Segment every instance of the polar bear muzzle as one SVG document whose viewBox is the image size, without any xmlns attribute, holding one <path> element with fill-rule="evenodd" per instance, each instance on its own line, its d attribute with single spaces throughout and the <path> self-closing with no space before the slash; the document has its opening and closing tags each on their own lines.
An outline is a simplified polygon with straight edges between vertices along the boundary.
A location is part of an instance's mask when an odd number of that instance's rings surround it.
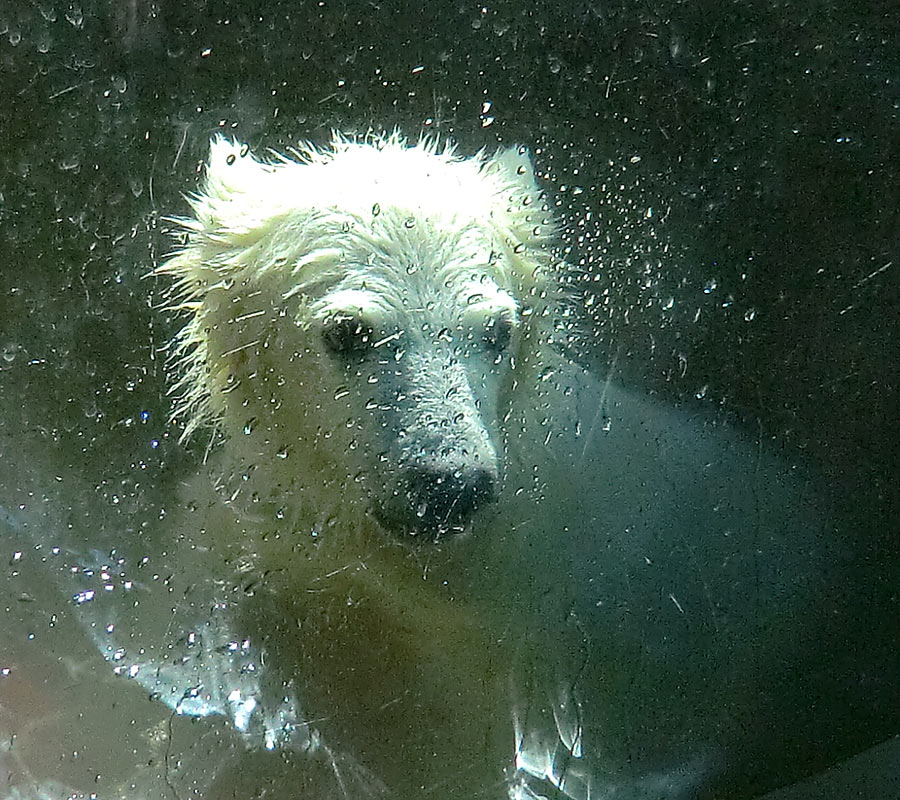
<svg viewBox="0 0 900 800">
<path fill-rule="evenodd" d="M 475 512 L 485 505 L 496 500 L 498 479 L 496 470 L 477 464 L 461 464 L 447 458 L 446 460 L 411 465 L 402 472 L 396 492 L 389 502 L 376 508 L 376 513 L 382 525 L 397 532 L 428 536 L 436 540 L 447 534 L 463 532 Z"/>
<path fill-rule="evenodd" d="M 448 534 L 463 531 L 477 511 L 497 499 L 501 473 L 500 462 L 491 429 L 497 426 L 492 413 L 485 419 L 485 411 L 495 412 L 496 398 L 482 396 L 480 381 L 473 380 L 471 359 L 455 357 L 451 347 L 412 348 L 391 371 L 381 374 L 382 390 L 392 401 L 380 404 L 378 427 L 383 433 L 382 463 L 388 465 L 376 503 L 376 513 L 381 523 L 391 531 L 436 539 Z"/>
</svg>

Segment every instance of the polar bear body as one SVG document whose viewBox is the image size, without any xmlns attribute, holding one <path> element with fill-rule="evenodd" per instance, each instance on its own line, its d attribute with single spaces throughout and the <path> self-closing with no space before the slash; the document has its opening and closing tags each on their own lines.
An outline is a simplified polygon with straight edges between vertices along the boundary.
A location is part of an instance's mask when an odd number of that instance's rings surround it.
<svg viewBox="0 0 900 800">
<path fill-rule="evenodd" d="M 331 759 L 333 785 L 314 784 L 309 793 L 325 799 L 383 794 L 414 800 L 451 788 L 453 796 L 529 797 L 552 789 L 569 797 L 690 798 L 759 768 L 760 751 L 775 772 L 770 731 L 783 709 L 756 707 L 770 652 L 782 659 L 792 635 L 780 609 L 806 609 L 813 587 L 797 580 L 796 565 L 815 575 L 819 523 L 797 502 L 795 481 L 772 460 L 725 434 L 585 376 L 557 353 L 555 340 L 568 326 L 553 252 L 554 228 L 525 152 L 515 150 L 463 159 L 429 141 L 411 146 L 395 135 L 356 141 L 336 138 L 329 150 L 304 149 L 296 160 L 259 161 L 237 142 L 214 140 L 204 187 L 194 200 L 182 250 L 159 270 L 174 277 L 187 322 L 176 347 L 177 419 L 187 436 L 206 423 L 224 430 L 227 441 L 212 463 L 214 491 L 190 487 L 187 517 L 174 525 L 220 582 L 242 634 L 264 650 L 275 698 L 295 689 Z M 256 771 L 242 768 L 218 781 L 225 793 L 238 781 L 250 793 L 285 766 L 264 759 Z M 314 772 L 301 756 L 273 794 L 288 797 Z M 350 789 L 347 763 L 360 778 Z"/>
</svg>

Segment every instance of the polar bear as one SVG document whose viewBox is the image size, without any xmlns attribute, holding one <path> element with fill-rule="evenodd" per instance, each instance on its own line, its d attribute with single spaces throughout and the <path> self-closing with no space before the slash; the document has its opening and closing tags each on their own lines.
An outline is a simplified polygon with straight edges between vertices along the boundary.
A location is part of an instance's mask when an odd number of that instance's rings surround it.
<svg viewBox="0 0 900 800">
<path fill-rule="evenodd" d="M 276 705 L 294 691 L 304 714 L 289 728 L 309 728 L 302 750 L 328 754 L 328 779 L 318 779 L 306 754 L 250 761 L 220 775 L 210 797 L 266 791 L 275 796 L 357 797 L 387 794 L 406 800 L 449 794 L 456 796 L 694 798 L 725 788 L 737 797 L 776 778 L 779 747 L 771 732 L 795 686 L 782 675 L 812 602 L 823 523 L 800 502 L 796 472 L 691 415 L 673 412 L 582 374 L 560 352 L 571 326 L 553 218 L 524 149 L 461 158 L 450 145 L 389 135 L 334 139 L 329 148 L 302 147 L 289 157 L 256 158 L 240 143 L 217 137 L 178 252 L 158 270 L 175 283 L 174 308 L 188 319 L 173 348 L 177 420 L 185 439 L 209 427 L 225 435 L 210 462 L 211 490 L 192 484 L 177 528 L 183 549 L 217 577 L 218 607 L 233 606 L 237 641 L 252 642 L 265 656 L 240 667 L 243 674 L 266 664 L 265 698 L 237 696 L 236 727 L 262 702 Z M 279 750 L 279 737 L 266 733 L 266 749 Z M 187 583 L 195 569 L 179 559 Z"/>
<path fill-rule="evenodd" d="M 245 145 L 219 137 L 212 144 L 204 187 L 191 200 L 193 218 L 178 220 L 185 233 L 182 247 L 158 272 L 175 279 L 175 308 L 189 318 L 174 347 L 175 418 L 186 437 L 211 425 L 227 437 L 214 471 L 219 497 L 199 502 L 202 516 L 182 527 L 216 531 L 214 547 L 234 575 L 252 576 L 257 600 L 251 623 L 285 681 L 299 680 L 305 701 L 339 720 L 328 740 L 351 741 L 353 754 L 406 798 L 417 787 L 445 779 L 448 763 L 485 764 L 478 774 L 496 776 L 496 751 L 512 754 L 510 731 L 499 746 L 485 747 L 484 719 L 510 718 L 508 674 L 492 665 L 512 661 L 513 651 L 503 641 L 506 599 L 487 607 L 462 590 L 478 558 L 454 540 L 490 538 L 502 491 L 540 498 L 542 477 L 515 463 L 526 417 L 540 420 L 529 435 L 549 439 L 549 353 L 561 297 L 552 247 L 557 232 L 524 148 L 465 158 L 431 138 L 411 145 L 397 134 L 355 140 L 336 136 L 329 149 L 302 148 L 291 158 L 256 159 Z"/>
</svg>

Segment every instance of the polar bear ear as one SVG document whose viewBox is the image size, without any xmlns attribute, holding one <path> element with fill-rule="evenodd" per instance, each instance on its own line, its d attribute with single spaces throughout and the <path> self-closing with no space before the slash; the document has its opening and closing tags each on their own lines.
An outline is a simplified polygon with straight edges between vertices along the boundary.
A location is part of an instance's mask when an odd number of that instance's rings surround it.
<svg viewBox="0 0 900 800">
<path fill-rule="evenodd" d="M 511 241 L 540 248 L 544 248 L 551 244 L 557 233 L 556 224 L 546 204 L 544 195 L 537 182 L 530 154 L 527 148 L 519 146 L 500 150 L 486 162 L 487 169 L 492 171 L 499 183 L 495 207 L 492 217 L 506 232 Z"/>
<path fill-rule="evenodd" d="M 512 184 L 519 187 L 533 197 L 537 196 L 540 191 L 537 184 L 530 152 L 525 146 L 513 146 L 499 151 L 493 156 L 492 161 L 500 173 Z"/>
<path fill-rule="evenodd" d="M 255 159 L 247 144 L 218 135 L 212 139 L 203 182 L 200 191 L 188 197 L 198 224 L 190 228 L 220 235 L 226 231 L 247 231 L 259 226 L 272 212 L 273 180 L 276 170 L 275 165 Z"/>
<path fill-rule="evenodd" d="M 272 171 L 272 167 L 255 159 L 250 153 L 249 145 L 217 134 L 211 141 L 204 188 L 204 193 L 210 200 L 227 201 L 234 199 L 236 195 L 244 195 L 267 190 L 262 184 Z"/>
</svg>

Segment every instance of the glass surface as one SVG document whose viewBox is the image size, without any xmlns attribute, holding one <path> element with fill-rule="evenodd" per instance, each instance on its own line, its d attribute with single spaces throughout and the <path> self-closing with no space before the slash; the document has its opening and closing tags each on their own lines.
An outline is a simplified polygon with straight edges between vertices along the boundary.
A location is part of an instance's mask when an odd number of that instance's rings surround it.
<svg viewBox="0 0 900 800">
<path fill-rule="evenodd" d="M 516 798 L 659 800 L 666 798 L 896 798 L 900 757 L 898 322 L 900 31 L 892 13 L 844 4 L 589 3 L 109 2 L 0 2 L 0 633 L 0 798 L 9 798 Z M 366 146 L 360 162 L 322 172 L 279 162 L 330 147 L 334 130 Z M 204 313 L 194 332 L 208 359 L 177 360 L 177 339 L 195 307 L 175 308 L 174 279 Z M 214 385 L 212 406 L 183 403 L 185 377 Z M 415 165 L 391 133 L 431 143 Z"/>
</svg>

